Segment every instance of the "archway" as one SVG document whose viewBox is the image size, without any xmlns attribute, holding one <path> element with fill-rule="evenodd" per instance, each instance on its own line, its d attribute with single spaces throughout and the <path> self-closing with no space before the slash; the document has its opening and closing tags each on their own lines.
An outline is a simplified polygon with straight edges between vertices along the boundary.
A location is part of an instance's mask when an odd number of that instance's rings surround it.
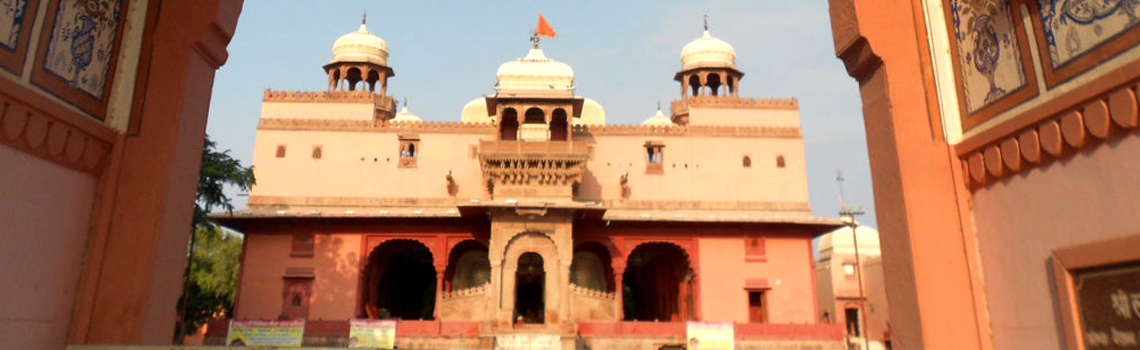
<svg viewBox="0 0 1140 350">
<path fill-rule="evenodd" d="M 700 96 L 700 92 L 701 86 L 699 77 L 696 75 L 691 75 L 689 79 L 689 85 L 692 90 L 692 94 L 695 98 L 695 96 Z"/>
<path fill-rule="evenodd" d="M 719 96 L 720 92 L 720 88 L 722 84 L 721 80 L 720 75 L 714 73 L 708 75 L 707 81 L 707 85 L 711 96 Z"/>
<path fill-rule="evenodd" d="M 595 242 L 585 242 L 575 248 L 572 263 L 570 269 L 570 282 L 580 287 L 599 291 L 612 292 L 614 289 L 613 282 L 613 269 L 610 263 L 611 259 L 610 253 L 602 244 Z"/>
<path fill-rule="evenodd" d="M 448 291 L 455 291 L 462 290 L 483 285 L 490 282 L 491 272 L 491 266 L 488 257 L 488 248 L 479 242 L 472 240 L 466 240 L 452 248 L 445 276 L 446 285 L 444 289 Z"/>
<path fill-rule="evenodd" d="M 358 68 L 354 67 L 347 70 L 345 77 L 347 81 L 347 86 L 349 91 L 356 91 L 357 83 L 364 80 L 361 70 Z"/>
<path fill-rule="evenodd" d="M 435 307 L 436 275 L 432 254 L 428 248 L 418 241 L 404 240 L 391 240 L 381 244 L 370 252 L 366 272 L 366 292 L 364 300 L 364 309 L 377 314 L 373 316 L 412 320 L 417 319 L 432 319 Z"/>
<path fill-rule="evenodd" d="M 512 141 L 517 139 L 519 124 L 517 111 L 512 108 L 508 108 L 503 111 L 502 120 L 500 124 L 500 140 Z"/>
<path fill-rule="evenodd" d="M 515 320 L 521 319 L 523 323 L 534 324 L 544 323 L 545 309 L 545 282 L 546 278 L 543 258 L 538 253 L 529 252 L 519 255 L 518 268 L 515 274 Z"/>
<path fill-rule="evenodd" d="M 625 320 L 655 321 L 682 321 L 692 317 L 692 270 L 687 256 L 681 248 L 673 244 L 653 242 L 639 245 L 628 255 L 622 289 Z"/>
<path fill-rule="evenodd" d="M 569 123 L 565 109 L 558 108 L 553 111 L 552 116 L 552 120 L 550 125 L 551 141 L 564 141 L 568 140 L 569 134 Z"/>
</svg>

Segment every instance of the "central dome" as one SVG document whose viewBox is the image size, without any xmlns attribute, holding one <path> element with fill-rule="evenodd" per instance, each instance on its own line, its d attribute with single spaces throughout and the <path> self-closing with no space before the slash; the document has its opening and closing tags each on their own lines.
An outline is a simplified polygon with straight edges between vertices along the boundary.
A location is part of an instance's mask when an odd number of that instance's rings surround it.
<svg viewBox="0 0 1140 350">
<path fill-rule="evenodd" d="M 682 70 L 687 70 L 692 68 L 707 67 L 725 67 L 736 68 L 735 61 L 735 50 L 731 45 L 724 41 L 711 36 L 708 30 L 705 30 L 702 36 L 686 45 L 681 52 Z"/>
<path fill-rule="evenodd" d="M 541 49 L 531 49 L 526 57 L 502 64 L 497 71 L 497 90 L 573 90 L 574 73 L 569 65 L 546 57 Z"/>
<path fill-rule="evenodd" d="M 334 55 L 332 59 L 329 63 L 370 63 L 387 66 L 387 59 L 389 55 L 389 50 L 385 41 L 367 30 L 366 26 L 362 23 L 358 30 L 344 35 L 335 41 L 332 51 Z"/>
</svg>

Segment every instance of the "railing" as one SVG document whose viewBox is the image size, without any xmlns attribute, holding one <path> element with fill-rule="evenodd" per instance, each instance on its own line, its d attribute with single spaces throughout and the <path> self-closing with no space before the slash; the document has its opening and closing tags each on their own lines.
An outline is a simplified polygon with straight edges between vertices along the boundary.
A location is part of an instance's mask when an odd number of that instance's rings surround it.
<svg viewBox="0 0 1140 350">
<path fill-rule="evenodd" d="M 615 293 L 611 292 L 600 291 L 576 285 L 577 284 L 570 283 L 569 286 L 571 291 L 576 294 L 590 297 L 608 300 L 615 300 Z"/>
<path fill-rule="evenodd" d="M 587 156 L 589 153 L 589 145 L 585 143 L 574 143 L 566 141 L 527 142 L 523 141 L 492 141 L 482 140 L 480 143 L 480 153 L 485 154 L 508 155 L 576 155 Z"/>
<path fill-rule="evenodd" d="M 476 296 L 485 295 L 489 289 L 490 283 L 489 282 L 481 285 L 464 289 L 453 291 L 446 291 L 442 292 L 441 299 L 445 300 L 449 299 L 472 296 Z"/>
</svg>

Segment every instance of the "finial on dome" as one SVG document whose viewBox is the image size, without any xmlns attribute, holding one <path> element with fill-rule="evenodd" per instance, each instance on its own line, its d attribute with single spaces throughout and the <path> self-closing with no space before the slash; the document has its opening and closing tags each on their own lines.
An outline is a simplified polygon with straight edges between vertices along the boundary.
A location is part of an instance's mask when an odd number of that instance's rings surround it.
<svg viewBox="0 0 1140 350">
<path fill-rule="evenodd" d="M 660 110 L 661 108 L 661 104 L 659 99 L 657 102 L 657 110 Z"/>
<path fill-rule="evenodd" d="M 364 11 L 362 17 L 362 25 L 365 25 L 366 23 L 367 14 L 366 11 Z M 706 26 L 707 28 L 707 25 Z"/>
<path fill-rule="evenodd" d="M 406 108 L 408 104 L 406 95 L 403 100 L 403 104 L 405 108 Z"/>
<path fill-rule="evenodd" d="M 706 13 L 704 16 L 704 22 L 703 26 L 705 31 L 708 31 L 709 27 L 708 20 L 708 16 Z"/>
</svg>

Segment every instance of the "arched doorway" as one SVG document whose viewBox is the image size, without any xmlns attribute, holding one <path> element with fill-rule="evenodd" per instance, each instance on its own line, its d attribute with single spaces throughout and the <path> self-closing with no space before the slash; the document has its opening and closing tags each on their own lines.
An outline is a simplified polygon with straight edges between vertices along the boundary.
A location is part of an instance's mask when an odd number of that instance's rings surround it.
<svg viewBox="0 0 1140 350">
<path fill-rule="evenodd" d="M 519 127 L 518 114 L 516 110 L 512 108 L 506 108 L 503 112 L 500 128 L 500 140 L 509 141 L 517 140 L 518 135 L 518 129 Z"/>
<path fill-rule="evenodd" d="M 515 320 L 521 319 L 525 323 L 531 324 L 538 323 L 544 323 L 545 309 L 545 275 L 544 262 L 542 256 L 533 252 L 527 252 L 518 257 L 518 268 L 515 275 Z"/>
<path fill-rule="evenodd" d="M 432 254 L 428 248 L 418 241 L 404 240 L 391 240 L 381 244 L 370 252 L 365 274 L 366 291 L 364 301 L 364 309 L 372 316 L 410 320 L 423 319 L 433 319 L 435 305 L 436 275 Z"/>
<path fill-rule="evenodd" d="M 613 292 L 613 269 L 610 263 L 611 257 L 609 252 L 603 244 L 595 242 L 585 242 L 575 248 L 572 263 L 570 269 L 570 282 L 580 287 L 598 291 Z"/>
<path fill-rule="evenodd" d="M 680 247 L 669 243 L 652 242 L 639 245 L 629 254 L 623 280 L 622 292 L 625 320 L 654 321 L 680 321 L 689 319 L 693 316 L 692 273 L 688 257 Z"/>
<path fill-rule="evenodd" d="M 483 285 L 490 282 L 491 272 L 491 266 L 488 257 L 488 248 L 479 242 L 472 240 L 466 240 L 455 246 L 450 253 L 448 266 L 444 278 L 446 285 L 444 291 L 458 291 Z"/>
<path fill-rule="evenodd" d="M 564 109 L 558 108 L 552 114 L 552 120 L 550 125 L 551 141 L 566 141 L 569 137 L 570 129 L 568 117 L 566 112 Z"/>
</svg>

